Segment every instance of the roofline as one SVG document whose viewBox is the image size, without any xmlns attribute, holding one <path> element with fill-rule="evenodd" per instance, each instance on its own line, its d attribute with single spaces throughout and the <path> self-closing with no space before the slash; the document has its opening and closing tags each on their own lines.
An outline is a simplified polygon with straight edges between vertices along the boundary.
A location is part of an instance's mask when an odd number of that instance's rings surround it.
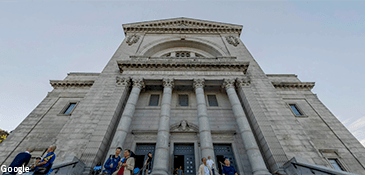
<svg viewBox="0 0 365 175">
<path fill-rule="evenodd" d="M 199 19 L 191 18 L 182 17 L 178 17 L 176 18 L 172 18 L 156 20 L 144 21 L 139 22 L 131 23 L 122 24 L 123 29 L 125 27 L 130 27 L 128 26 L 140 24 L 148 22 L 155 22 L 171 20 L 185 19 L 190 20 L 197 20 L 199 21 L 212 23 L 228 25 L 236 27 L 243 28 L 243 25 L 233 24 L 221 22 L 212 21 Z"/>
</svg>

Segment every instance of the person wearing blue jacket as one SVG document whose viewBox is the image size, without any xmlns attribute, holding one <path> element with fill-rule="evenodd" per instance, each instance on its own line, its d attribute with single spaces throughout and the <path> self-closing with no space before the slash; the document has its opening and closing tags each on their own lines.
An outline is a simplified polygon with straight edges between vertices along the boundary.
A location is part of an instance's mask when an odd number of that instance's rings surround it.
<svg viewBox="0 0 365 175">
<path fill-rule="evenodd" d="M 223 166 L 222 174 L 225 175 L 238 175 L 238 174 L 233 166 L 230 165 L 230 161 L 227 157 L 224 162 L 225 164 L 224 168 Z"/>
<path fill-rule="evenodd" d="M 35 165 L 35 168 L 34 175 L 41 175 L 48 174 L 51 170 L 51 168 L 56 157 L 56 154 L 53 152 L 56 150 L 57 146 L 53 145 L 54 146 L 50 146 L 47 150 L 47 155 L 43 158 L 41 162 Z"/>
<path fill-rule="evenodd" d="M 20 153 L 17 155 L 9 166 L 10 167 L 13 169 L 16 167 L 21 167 L 22 165 L 26 166 L 29 162 L 31 158 L 31 154 L 30 154 L 33 150 L 33 148 L 27 148 L 25 152 Z M 9 172 L 11 173 L 7 173 L 10 174 L 17 174 L 17 172 Z"/>
<path fill-rule="evenodd" d="M 120 158 L 119 154 L 121 153 L 122 149 L 121 147 L 118 147 L 115 152 L 115 155 L 110 155 L 107 161 L 105 162 L 104 167 L 105 169 L 103 171 L 103 175 L 110 175 L 117 170 L 118 164 L 119 163 L 121 158 Z"/>
</svg>

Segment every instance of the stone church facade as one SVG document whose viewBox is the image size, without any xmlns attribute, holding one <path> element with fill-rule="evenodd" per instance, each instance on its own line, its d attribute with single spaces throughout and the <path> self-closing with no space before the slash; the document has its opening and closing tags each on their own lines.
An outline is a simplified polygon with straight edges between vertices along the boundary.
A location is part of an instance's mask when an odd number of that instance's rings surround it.
<svg viewBox="0 0 365 175">
<path fill-rule="evenodd" d="M 29 146 L 35 147 L 34 156 L 41 155 L 48 146 L 57 145 L 55 164 L 76 159 L 84 164 L 83 174 L 89 174 L 92 167 L 101 162 L 119 146 L 125 149 L 129 148 L 136 153 L 136 166 L 140 166 L 149 151 L 154 155 L 152 174 L 172 174 L 173 169 L 182 165 L 185 175 L 196 174 L 202 158 L 210 156 L 216 163 L 216 171 L 221 172 L 220 162 L 227 156 L 239 174 L 295 174 L 294 169 L 287 166 L 293 157 L 305 161 L 308 166 L 323 167 L 324 171 L 339 170 L 359 174 L 365 174 L 365 149 L 358 141 L 325 106 L 311 90 L 314 86 L 314 82 L 302 82 L 294 74 L 265 74 L 240 39 L 242 26 L 187 18 L 176 18 L 171 19 L 124 24 L 123 27 L 126 37 L 101 73 L 69 73 L 64 80 L 50 80 L 53 89 L 43 100 L 0 146 L 0 163 L 8 165 L 15 156 Z"/>
</svg>

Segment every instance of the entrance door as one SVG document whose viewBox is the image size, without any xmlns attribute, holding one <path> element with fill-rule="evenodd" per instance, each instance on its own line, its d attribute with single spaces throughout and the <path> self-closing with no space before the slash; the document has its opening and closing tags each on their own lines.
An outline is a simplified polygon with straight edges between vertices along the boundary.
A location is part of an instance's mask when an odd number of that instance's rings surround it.
<svg viewBox="0 0 365 175">
<path fill-rule="evenodd" d="M 148 156 L 148 153 L 151 152 L 153 158 L 154 156 L 155 148 L 155 144 L 137 144 L 135 154 L 135 168 L 139 167 L 137 168 L 141 169 L 142 168 Z M 154 159 L 152 158 L 152 160 L 150 166 L 147 167 L 149 171 L 152 171 L 152 168 Z M 141 174 L 144 175 L 145 175 L 145 170 L 143 170 Z"/>
<path fill-rule="evenodd" d="M 182 166 L 182 168 L 184 171 L 184 175 L 195 175 L 196 173 L 195 164 L 194 145 L 192 144 L 175 144 L 174 147 L 174 170 L 179 167 Z"/>
<path fill-rule="evenodd" d="M 234 167 L 236 171 L 238 171 L 235 160 L 234 154 L 232 150 L 232 148 L 230 144 L 214 144 L 214 151 L 216 156 L 216 160 L 219 173 L 220 174 L 222 174 L 222 170 L 224 165 L 224 162 L 225 158 L 229 158 L 230 162 L 230 166 L 232 166 Z"/>
</svg>

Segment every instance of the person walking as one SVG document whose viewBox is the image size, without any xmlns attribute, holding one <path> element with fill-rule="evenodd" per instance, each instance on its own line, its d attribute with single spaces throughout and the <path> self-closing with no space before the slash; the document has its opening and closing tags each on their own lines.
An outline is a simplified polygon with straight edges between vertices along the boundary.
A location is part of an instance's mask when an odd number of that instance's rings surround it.
<svg viewBox="0 0 365 175">
<path fill-rule="evenodd" d="M 33 148 L 29 148 L 31 147 L 27 148 L 25 152 L 22 152 L 17 155 L 13 160 L 11 164 L 10 163 L 9 168 L 11 167 L 12 170 L 14 170 L 14 168 L 22 167 L 24 164 L 24 167 L 28 164 L 31 158 L 31 154 L 30 154 L 33 150 Z M 4 175 L 8 174 L 12 175 L 18 173 L 16 172 L 6 172 L 8 173 L 4 173 Z"/>
<path fill-rule="evenodd" d="M 148 157 L 147 158 L 144 167 L 145 165 L 145 175 L 149 174 L 151 171 L 152 154 L 150 151 L 148 154 Z"/>
<path fill-rule="evenodd" d="M 104 168 L 102 175 L 110 175 L 112 174 L 117 170 L 118 166 L 118 161 L 119 163 L 121 159 L 119 155 L 121 153 L 122 149 L 123 148 L 120 147 L 116 148 L 115 155 L 110 155 L 110 156 L 106 162 L 105 161 L 104 166 L 105 170 Z"/>
<path fill-rule="evenodd" d="M 133 172 L 135 164 L 135 160 L 133 156 L 131 155 L 131 151 L 128 149 L 127 148 L 124 152 L 124 156 L 120 162 L 119 163 L 119 167 L 120 167 L 118 171 L 116 171 L 111 175 L 133 175 Z"/>
<path fill-rule="evenodd" d="M 204 157 L 203 156 L 202 161 L 203 163 L 200 165 L 198 175 L 213 175 L 211 168 L 209 167 L 207 163 L 207 159 Z"/>
<path fill-rule="evenodd" d="M 211 175 L 215 175 L 214 166 L 214 162 L 209 155 L 208 158 L 207 163 L 211 169 L 213 174 Z"/>
</svg>

